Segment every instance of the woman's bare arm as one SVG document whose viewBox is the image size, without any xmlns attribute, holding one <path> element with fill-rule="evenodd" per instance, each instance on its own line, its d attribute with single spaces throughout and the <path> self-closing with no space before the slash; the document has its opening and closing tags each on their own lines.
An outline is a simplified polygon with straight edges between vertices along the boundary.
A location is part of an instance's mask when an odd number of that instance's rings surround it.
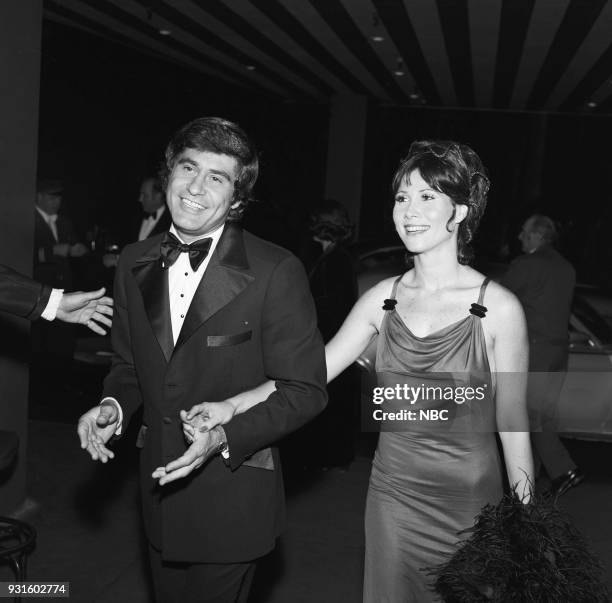
<svg viewBox="0 0 612 603">
<path fill-rule="evenodd" d="M 497 386 L 496 393 L 496 419 L 502 445 L 509 482 L 521 499 L 528 503 L 534 482 L 533 463 L 526 400 L 528 369 L 528 355 L 529 351 L 526 324 L 521 304 L 514 295 L 502 287 L 491 284 L 492 296 L 490 307 L 495 309 L 487 317 L 494 340 L 494 356 Z"/>
<path fill-rule="evenodd" d="M 327 383 L 331 381 L 357 360 L 377 333 L 384 312 L 382 308 L 385 298 L 389 296 L 390 290 L 394 279 L 386 279 L 366 292 L 357 302 L 334 337 L 326 344 Z"/>
<path fill-rule="evenodd" d="M 368 345 L 377 332 L 379 323 L 382 317 L 382 307 L 384 300 L 388 296 L 394 279 L 386 279 L 365 293 L 356 303 L 338 332 L 326 346 L 327 382 L 331 381 L 355 361 Z M 234 415 L 242 413 L 267 399 L 276 390 L 274 381 L 270 380 L 252 389 L 240 393 L 222 402 L 206 402 L 193 406 L 189 411 L 182 414 L 183 420 L 186 424 L 186 435 L 191 432 L 190 425 L 202 431 L 211 429 L 215 426 L 229 422 Z"/>
</svg>

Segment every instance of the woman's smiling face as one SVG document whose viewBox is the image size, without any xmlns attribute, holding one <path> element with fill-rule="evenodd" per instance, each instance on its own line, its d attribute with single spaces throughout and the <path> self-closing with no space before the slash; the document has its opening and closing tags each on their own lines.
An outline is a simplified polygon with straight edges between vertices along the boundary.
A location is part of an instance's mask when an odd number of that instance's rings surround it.
<svg viewBox="0 0 612 603">
<path fill-rule="evenodd" d="M 421 253 L 454 239 L 456 244 L 456 226 L 463 218 L 467 208 L 460 204 L 454 205 L 450 197 L 431 187 L 422 177 L 418 169 L 415 169 L 402 181 L 396 193 L 393 212 L 393 218 L 396 229 L 401 239 L 408 250 L 413 253 Z M 457 213 L 450 225 L 448 224 L 455 208 Z"/>
</svg>

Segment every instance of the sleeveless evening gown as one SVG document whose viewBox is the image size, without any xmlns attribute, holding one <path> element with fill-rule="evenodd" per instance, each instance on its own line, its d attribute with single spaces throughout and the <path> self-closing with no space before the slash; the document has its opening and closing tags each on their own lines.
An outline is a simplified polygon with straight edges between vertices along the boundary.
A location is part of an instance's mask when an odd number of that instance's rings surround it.
<svg viewBox="0 0 612 603">
<path fill-rule="evenodd" d="M 373 464 L 367 499 L 365 522 L 366 548 L 364 583 L 364 603 L 420 603 L 439 600 L 431 587 L 431 579 L 423 570 L 444 562 L 454 551 L 459 539 L 458 532 L 472 526 L 477 515 L 485 504 L 499 502 L 503 493 L 501 463 L 496 441 L 494 394 L 480 314 L 484 316 L 487 309 L 472 305 L 475 312 L 456 322 L 425 337 L 417 337 L 407 327 L 392 303 L 385 302 L 385 313 L 378 338 L 376 362 L 378 386 L 395 388 L 397 384 L 439 385 L 445 375 L 471 382 L 485 379 L 491 394 L 487 401 L 465 404 L 449 403 L 457 409 L 452 428 L 435 421 L 420 429 L 389 430 L 383 424 Z M 401 401 L 381 405 L 387 410 L 416 407 Z M 488 278 L 484 280 L 477 303 L 482 306 Z M 392 288 L 391 300 L 395 299 L 399 277 Z M 425 408 L 429 402 L 422 402 L 420 408 Z"/>
</svg>

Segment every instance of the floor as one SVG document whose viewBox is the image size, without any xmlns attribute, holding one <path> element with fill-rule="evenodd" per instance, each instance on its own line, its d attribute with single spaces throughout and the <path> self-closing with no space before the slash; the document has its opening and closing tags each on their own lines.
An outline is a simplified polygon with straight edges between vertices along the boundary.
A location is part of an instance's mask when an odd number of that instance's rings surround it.
<svg viewBox="0 0 612 603">
<path fill-rule="evenodd" d="M 146 602 L 151 600 L 138 508 L 135 451 L 128 439 L 117 448 L 117 459 L 107 465 L 95 465 L 79 448 L 73 420 L 79 414 L 66 411 L 53 414 L 53 420 L 37 408 L 30 423 L 28 510 L 25 518 L 34 525 L 38 533 L 37 547 L 30 557 L 27 577 L 31 580 L 70 581 L 70 601 L 103 603 Z M 334 470 L 288 476 L 288 527 L 276 551 L 260 563 L 250 603 L 358 603 L 361 598 L 363 543 L 362 521 L 370 466 L 371 440 L 361 442 L 361 452 L 348 471 Z M 588 480 L 561 498 L 561 505 L 572 517 L 603 564 L 608 587 L 612 584 L 612 444 L 570 441 L 568 445 L 575 458 L 588 474 Z M 8 568 L 0 567 L 0 580 L 11 580 Z"/>
</svg>

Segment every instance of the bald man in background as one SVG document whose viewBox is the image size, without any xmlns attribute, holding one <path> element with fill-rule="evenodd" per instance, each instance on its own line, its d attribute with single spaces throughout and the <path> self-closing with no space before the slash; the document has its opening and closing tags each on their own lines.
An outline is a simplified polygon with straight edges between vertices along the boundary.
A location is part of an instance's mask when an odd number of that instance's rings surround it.
<svg viewBox="0 0 612 603">
<path fill-rule="evenodd" d="M 515 259 L 503 279 L 502 284 L 512 291 L 521 301 L 526 317 L 530 347 L 529 364 L 528 407 L 532 432 L 531 436 L 536 468 L 544 468 L 551 481 L 551 492 L 558 496 L 582 482 L 584 476 L 571 457 L 556 432 L 557 405 L 568 364 L 569 343 L 568 338 L 568 325 L 576 277 L 574 268 L 553 246 L 557 233 L 554 223 L 549 217 L 535 214 L 526 220 L 519 235 L 524 254 Z"/>
</svg>

